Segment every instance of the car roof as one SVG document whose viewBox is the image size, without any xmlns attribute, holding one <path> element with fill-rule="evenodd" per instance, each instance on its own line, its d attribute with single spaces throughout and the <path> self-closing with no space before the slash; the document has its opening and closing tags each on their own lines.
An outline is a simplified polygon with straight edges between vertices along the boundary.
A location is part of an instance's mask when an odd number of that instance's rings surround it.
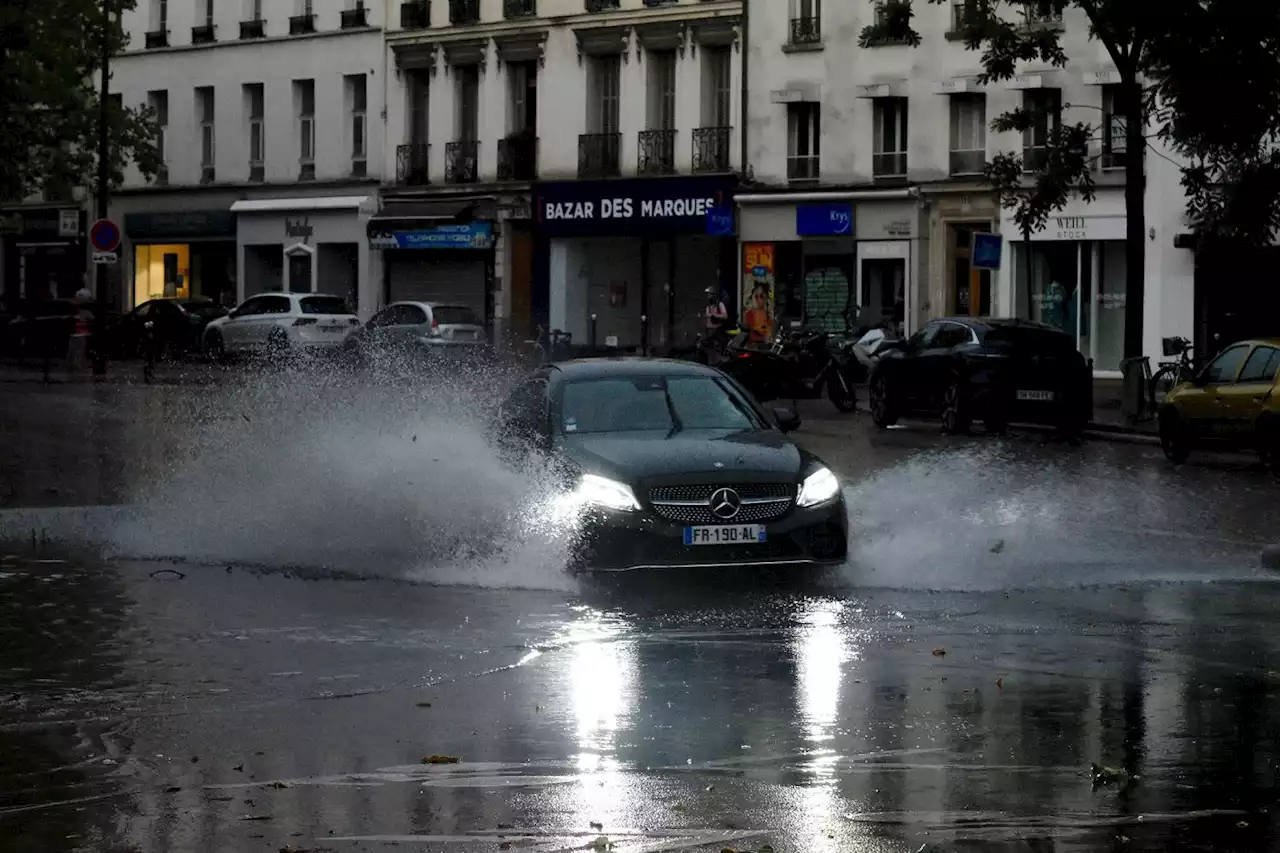
<svg viewBox="0 0 1280 853">
<path fill-rule="evenodd" d="M 978 331 L 986 331 L 996 328 L 1023 328 L 1067 334 L 1060 328 L 1042 323 L 1018 318 L 987 317 L 953 316 L 937 318 L 928 322 L 949 322 L 959 324 Z"/>
<path fill-rule="evenodd" d="M 615 377 L 660 375 L 665 376 L 700 376 L 711 377 L 720 376 L 719 371 L 699 363 L 669 359 L 620 356 L 611 357 L 573 359 L 554 363 L 550 367 L 561 374 L 563 379 L 601 379 Z"/>
<path fill-rule="evenodd" d="M 470 306 L 459 303 L 439 302 L 406 300 L 389 303 L 386 307 L 390 307 L 402 305 L 407 305 L 427 308 L 431 309 L 440 308 L 455 308 L 471 310 Z"/>
<path fill-rule="evenodd" d="M 1263 338 L 1257 338 L 1238 342 L 1241 343 L 1246 343 L 1256 345 L 1263 345 L 1280 348 L 1280 337 L 1265 337 Z"/>
</svg>

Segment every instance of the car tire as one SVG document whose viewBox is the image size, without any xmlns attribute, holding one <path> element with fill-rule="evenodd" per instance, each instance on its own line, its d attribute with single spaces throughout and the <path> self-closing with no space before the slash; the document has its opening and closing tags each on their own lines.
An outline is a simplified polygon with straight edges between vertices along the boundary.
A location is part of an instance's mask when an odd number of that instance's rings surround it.
<svg viewBox="0 0 1280 853">
<path fill-rule="evenodd" d="M 826 390 L 828 398 L 840 413 L 850 413 L 856 410 L 856 390 L 851 381 L 837 368 L 833 368 L 826 381 Z"/>
<path fill-rule="evenodd" d="M 1280 476 L 1280 419 L 1273 416 L 1265 416 L 1257 423 L 1257 446 L 1261 461 L 1265 468 Z"/>
<path fill-rule="evenodd" d="M 1181 418 L 1175 410 L 1166 409 L 1161 412 L 1159 420 L 1159 434 L 1161 447 L 1167 459 L 1175 464 L 1184 464 L 1190 456 L 1191 447 Z"/>
<path fill-rule="evenodd" d="M 274 364 L 280 364 L 287 360 L 289 353 L 289 340 L 286 332 L 281 329 L 277 328 L 271 330 L 267 336 L 264 348 L 264 353 L 268 361 Z"/>
<path fill-rule="evenodd" d="M 225 342 L 223 336 L 220 332 L 215 330 L 208 334 L 205 341 L 205 351 L 211 361 L 215 363 L 220 363 L 226 360 L 226 355 Z"/>
<path fill-rule="evenodd" d="M 953 374 L 948 383 L 944 395 L 942 414 L 942 427 L 944 432 L 951 435 L 964 435 L 968 433 L 972 424 L 971 402 L 967 384 L 959 374 Z"/>
<path fill-rule="evenodd" d="M 882 429 L 886 429 L 896 424 L 899 418 L 899 414 L 894 403 L 886 374 L 882 372 L 872 376 L 869 393 L 869 404 L 873 421 L 876 426 Z"/>
</svg>

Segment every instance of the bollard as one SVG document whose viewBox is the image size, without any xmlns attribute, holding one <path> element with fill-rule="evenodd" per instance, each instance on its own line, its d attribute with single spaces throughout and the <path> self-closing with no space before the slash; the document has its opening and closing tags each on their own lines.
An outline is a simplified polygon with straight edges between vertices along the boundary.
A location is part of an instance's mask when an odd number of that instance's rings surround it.
<svg viewBox="0 0 1280 853">
<path fill-rule="evenodd" d="M 1261 562 L 1264 567 L 1275 570 L 1280 571 L 1280 545 L 1272 545 L 1264 548 L 1261 553 Z"/>
<path fill-rule="evenodd" d="M 590 336 L 589 341 L 591 350 L 594 351 L 597 346 L 597 325 L 598 315 L 594 313 L 590 315 Z"/>
<path fill-rule="evenodd" d="M 648 321 L 647 314 L 642 314 L 640 318 L 641 325 L 640 336 L 640 347 L 642 356 L 649 357 L 648 338 Z"/>
</svg>

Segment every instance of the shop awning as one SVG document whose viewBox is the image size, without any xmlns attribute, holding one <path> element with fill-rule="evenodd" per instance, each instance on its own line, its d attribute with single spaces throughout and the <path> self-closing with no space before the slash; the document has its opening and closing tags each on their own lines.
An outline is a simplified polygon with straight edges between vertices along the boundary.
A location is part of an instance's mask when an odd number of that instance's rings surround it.
<svg viewBox="0 0 1280 853">
<path fill-rule="evenodd" d="M 371 223 L 395 221 L 402 222 L 414 221 L 424 223 L 485 220 L 494 222 L 497 217 L 497 206 L 491 198 L 472 198 L 406 202 L 386 202 L 385 207 L 371 218 Z"/>
<path fill-rule="evenodd" d="M 345 210 L 358 210 L 372 202 L 369 196 L 339 196 L 335 197 L 304 197 L 240 200 L 233 203 L 230 209 L 232 213 L 264 213 L 294 211 Z"/>
</svg>

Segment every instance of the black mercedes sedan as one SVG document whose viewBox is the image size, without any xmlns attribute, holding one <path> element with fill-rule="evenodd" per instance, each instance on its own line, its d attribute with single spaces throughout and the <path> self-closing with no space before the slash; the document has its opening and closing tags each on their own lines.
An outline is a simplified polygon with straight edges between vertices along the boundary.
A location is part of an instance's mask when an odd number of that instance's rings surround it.
<svg viewBox="0 0 1280 853">
<path fill-rule="evenodd" d="M 1050 326 L 1014 319 L 979 319 L 964 317 L 931 321 L 905 341 L 886 342 L 870 376 L 869 402 L 875 424 L 886 429 L 904 415 L 940 416 L 944 431 L 954 434 L 966 433 L 974 420 L 982 420 L 987 431 L 1000 432 L 1011 422 L 1045 424 L 1057 427 L 1062 433 L 1074 436 L 1088 426 L 1092 404 L 1092 371 L 1070 335 Z"/>
<path fill-rule="evenodd" d="M 716 369 L 690 362 L 648 359 L 579 359 L 545 366 L 528 377 L 502 402 L 489 434 L 505 458 L 525 458 L 534 453 L 548 454 L 557 484 L 564 487 L 579 521 L 571 568 L 593 572 L 655 568 L 819 566 L 843 562 L 847 552 L 848 522 L 841 486 L 831 470 L 784 435 L 800 426 L 798 416 L 787 410 L 765 411 L 741 386 Z"/>
</svg>

